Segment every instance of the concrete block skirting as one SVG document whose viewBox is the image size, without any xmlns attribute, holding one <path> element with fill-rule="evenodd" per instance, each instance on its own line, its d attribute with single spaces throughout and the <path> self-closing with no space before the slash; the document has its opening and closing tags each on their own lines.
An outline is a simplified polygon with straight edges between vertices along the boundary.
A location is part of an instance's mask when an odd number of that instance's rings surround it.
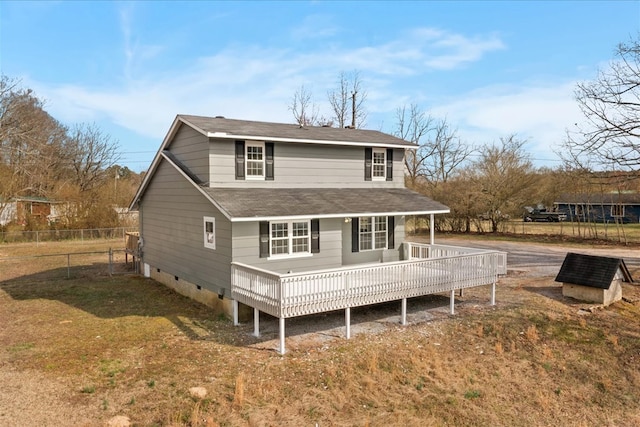
<svg viewBox="0 0 640 427">
<path fill-rule="evenodd" d="M 198 286 L 188 281 L 178 278 L 176 281 L 176 276 L 158 269 L 150 265 L 148 271 L 145 267 L 145 272 L 150 273 L 146 276 L 163 284 L 180 294 L 207 306 L 213 309 L 215 313 L 224 313 L 227 317 L 232 318 L 233 314 L 233 306 L 231 298 L 229 298 L 230 291 L 224 292 L 227 294 L 220 298 L 218 293 L 207 289 L 201 286 L 198 290 Z M 252 319 L 253 313 L 252 309 L 244 304 L 239 304 L 239 317 L 243 322 Z"/>
</svg>

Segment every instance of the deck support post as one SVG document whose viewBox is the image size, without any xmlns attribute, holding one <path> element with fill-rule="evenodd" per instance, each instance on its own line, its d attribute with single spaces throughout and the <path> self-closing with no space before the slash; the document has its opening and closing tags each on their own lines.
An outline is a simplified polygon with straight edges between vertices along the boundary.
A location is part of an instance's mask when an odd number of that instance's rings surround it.
<svg viewBox="0 0 640 427">
<path fill-rule="evenodd" d="M 232 300 L 233 320 L 233 324 L 234 326 L 238 326 L 239 324 L 238 305 L 238 301 L 234 299 Z"/>
<path fill-rule="evenodd" d="M 279 353 L 282 355 L 286 354 L 285 353 L 285 318 L 281 317 L 279 319 Z"/>
<path fill-rule="evenodd" d="M 258 308 L 254 308 L 254 331 L 253 335 L 256 337 L 260 337 L 259 326 L 260 312 Z"/>
<path fill-rule="evenodd" d="M 453 315 L 454 315 L 454 311 L 455 295 L 455 291 L 453 288 L 450 292 L 450 314 Z"/>
<path fill-rule="evenodd" d="M 346 335 L 346 339 L 350 339 L 351 337 L 351 331 L 350 324 L 351 320 L 350 311 L 350 307 L 347 307 L 345 310 L 345 315 Z"/>
<path fill-rule="evenodd" d="M 405 326 L 407 325 L 407 299 L 405 298 L 404 297 L 401 301 L 401 323 L 404 327 Z"/>
<path fill-rule="evenodd" d="M 461 297 L 465 296 L 463 294 L 465 293 L 463 292 L 464 290 L 462 287 L 459 291 L 459 296 Z"/>
<path fill-rule="evenodd" d="M 493 282 L 491 286 L 491 304 L 492 306 L 496 304 L 495 302 L 496 286 L 496 282 Z"/>
</svg>

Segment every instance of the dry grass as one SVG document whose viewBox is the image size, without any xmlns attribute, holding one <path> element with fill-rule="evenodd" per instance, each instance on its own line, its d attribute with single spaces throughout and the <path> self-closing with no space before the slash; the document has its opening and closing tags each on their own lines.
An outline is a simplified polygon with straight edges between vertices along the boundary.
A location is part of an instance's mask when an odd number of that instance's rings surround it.
<svg viewBox="0 0 640 427">
<path fill-rule="evenodd" d="M 488 307 L 488 289 L 469 290 L 459 299 L 456 316 L 449 317 L 445 298 L 431 321 L 405 326 L 388 325 L 380 332 L 355 335 L 351 340 L 314 334 L 297 338 L 285 356 L 279 355 L 251 336 L 252 325 L 235 327 L 226 319 L 152 281 L 130 276 L 93 275 L 104 267 L 89 259 L 89 265 L 80 266 L 72 279 L 43 280 L 39 268 L 28 261 L 0 270 L 0 408 L 0 425 L 102 425 L 114 415 L 127 415 L 136 426 L 390 426 L 461 426 L 602 425 L 631 426 L 640 424 L 640 403 L 636 397 L 640 384 L 640 292 L 635 288 L 624 288 L 628 300 L 594 312 L 580 311 L 581 305 L 562 296 L 552 279 L 508 277 L 499 282 L 497 308 Z M 193 399 L 188 390 L 199 385 L 209 391 L 204 399 Z M 319 315 L 308 322 L 318 325 L 325 318 Z"/>
</svg>

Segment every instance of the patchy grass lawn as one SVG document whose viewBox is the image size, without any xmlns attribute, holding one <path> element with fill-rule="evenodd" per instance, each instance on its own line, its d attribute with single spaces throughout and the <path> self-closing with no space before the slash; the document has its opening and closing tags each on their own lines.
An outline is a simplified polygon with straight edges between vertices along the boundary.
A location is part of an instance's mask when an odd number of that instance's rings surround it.
<svg viewBox="0 0 640 427">
<path fill-rule="evenodd" d="M 624 288 L 625 301 L 599 309 L 562 297 L 560 286 L 552 279 L 513 275 L 500 280 L 495 308 L 488 305 L 488 288 L 471 289 L 457 299 L 456 316 L 448 316 L 448 299 L 431 296 L 432 316 L 403 328 L 390 322 L 347 340 L 322 331 L 332 314 L 288 320 L 288 353 L 282 357 L 273 350 L 268 337 L 257 339 L 251 336 L 253 325 L 233 326 L 229 320 L 151 280 L 133 276 L 107 276 L 105 265 L 88 256 L 85 265 L 77 265 L 70 279 L 55 275 L 50 280 L 33 259 L 0 262 L 0 425 L 102 426 L 115 415 L 128 416 L 134 425 L 147 426 L 398 426 L 541 426 L 640 425 L 640 290 L 629 285 Z M 382 306 L 353 312 L 352 322 L 370 321 L 367 313 L 398 308 Z M 204 398 L 192 397 L 188 389 L 198 386 L 208 390 Z M 14 256 L 13 249 L 1 248 L 2 256 Z M 64 247 L 50 247 L 50 252 L 63 253 Z M 314 332 L 301 332 L 310 324 Z M 44 266 L 55 273 L 56 266 Z"/>
</svg>

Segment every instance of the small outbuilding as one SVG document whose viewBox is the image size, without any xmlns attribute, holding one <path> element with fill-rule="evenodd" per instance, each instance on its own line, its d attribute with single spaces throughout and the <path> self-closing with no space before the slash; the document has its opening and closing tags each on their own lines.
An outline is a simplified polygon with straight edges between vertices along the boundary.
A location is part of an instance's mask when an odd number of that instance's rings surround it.
<svg viewBox="0 0 640 427">
<path fill-rule="evenodd" d="M 583 301 L 608 305 L 622 299 L 622 281 L 632 283 L 633 279 L 623 259 L 617 258 L 572 253 L 568 253 L 555 280 L 563 284 L 563 296 L 571 297 Z"/>
</svg>

